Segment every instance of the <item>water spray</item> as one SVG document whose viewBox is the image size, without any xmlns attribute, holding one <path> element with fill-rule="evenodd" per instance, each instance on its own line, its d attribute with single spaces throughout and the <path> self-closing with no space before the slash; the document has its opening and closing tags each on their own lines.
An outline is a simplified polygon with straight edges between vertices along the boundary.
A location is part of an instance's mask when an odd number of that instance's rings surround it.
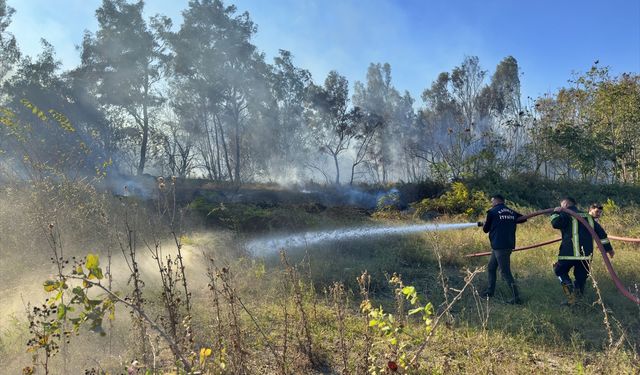
<svg viewBox="0 0 640 375">
<path fill-rule="evenodd" d="M 310 232 L 298 234 L 262 239 L 256 239 L 247 243 L 245 247 L 252 255 L 261 256 L 274 254 L 283 249 L 295 248 L 314 245 L 321 243 L 337 241 L 367 238 L 392 235 L 399 235 L 427 231 L 432 232 L 437 231 L 468 228 L 477 226 L 477 223 L 435 223 L 431 224 L 422 224 L 403 226 L 369 227 L 363 227 Z"/>
</svg>

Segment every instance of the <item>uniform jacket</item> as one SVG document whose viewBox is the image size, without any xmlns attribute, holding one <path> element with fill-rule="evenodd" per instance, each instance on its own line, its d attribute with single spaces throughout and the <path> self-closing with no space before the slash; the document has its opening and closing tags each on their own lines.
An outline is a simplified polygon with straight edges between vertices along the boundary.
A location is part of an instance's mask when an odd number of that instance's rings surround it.
<svg viewBox="0 0 640 375">
<path fill-rule="evenodd" d="M 483 228 L 484 233 L 489 233 L 489 237 L 492 249 L 497 250 L 509 250 L 515 248 L 516 238 L 516 220 L 522 215 L 506 206 L 503 202 L 493 207 L 487 211 L 487 216 Z"/>
<path fill-rule="evenodd" d="M 559 260 L 586 260 L 590 259 L 593 252 L 593 239 L 588 230 L 577 219 L 561 211 L 560 213 L 554 213 L 551 217 L 551 223 L 553 227 L 560 230 L 562 234 L 562 240 L 560 246 L 558 257 Z M 593 219 L 591 215 L 580 211 L 574 206 L 567 208 L 586 219 L 593 228 L 600 239 L 604 247 L 607 252 L 613 250 L 606 233 L 599 223 Z"/>
</svg>

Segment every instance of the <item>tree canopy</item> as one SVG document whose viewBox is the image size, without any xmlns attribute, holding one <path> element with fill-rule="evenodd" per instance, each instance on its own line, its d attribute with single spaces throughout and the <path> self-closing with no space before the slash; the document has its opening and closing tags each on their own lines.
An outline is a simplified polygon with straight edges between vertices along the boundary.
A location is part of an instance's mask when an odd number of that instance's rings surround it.
<svg viewBox="0 0 640 375">
<path fill-rule="evenodd" d="M 14 36 L 7 32 L 14 11 L 0 0 L 0 82 L 3 86 L 1 140 L 3 167 L 16 162 L 19 151 L 15 123 L 31 130 L 31 142 L 41 138 L 56 139 L 37 149 L 43 163 L 56 163 L 62 159 L 79 159 L 64 166 L 84 165 L 83 174 L 99 163 L 120 174 L 166 174 L 234 182 L 270 181 L 291 182 L 318 180 L 334 184 L 432 180 L 445 181 L 488 175 L 510 176 L 525 173 L 552 179 L 571 179 L 602 183 L 640 183 L 640 75 L 632 72 L 613 77 L 609 68 L 594 62 L 592 69 L 568 78 L 566 86 L 535 99 L 523 101 L 521 90 L 521 71 L 515 56 L 507 56 L 492 69 L 483 66 L 478 56 L 467 56 L 457 65 L 426 83 L 419 101 L 394 85 L 391 64 L 372 62 L 366 69 L 366 81 L 350 83 L 336 70 L 323 77 L 312 77 L 308 70 L 295 65 L 295 51 L 281 50 L 270 63 L 252 41 L 258 31 L 249 14 L 219 0 L 192 0 L 184 10 L 182 24 L 176 26 L 167 16 L 144 17 L 144 1 L 104 0 L 96 11 L 97 29 L 85 33 L 80 51 L 81 64 L 63 73 L 52 46 L 45 41 L 38 57 L 21 56 Z M 34 133 L 36 111 L 24 103 L 65 115 L 76 131 L 72 135 L 47 128 Z M 43 154 L 62 155 L 61 150 L 75 149 L 81 142 L 91 153 L 47 159 Z"/>
</svg>

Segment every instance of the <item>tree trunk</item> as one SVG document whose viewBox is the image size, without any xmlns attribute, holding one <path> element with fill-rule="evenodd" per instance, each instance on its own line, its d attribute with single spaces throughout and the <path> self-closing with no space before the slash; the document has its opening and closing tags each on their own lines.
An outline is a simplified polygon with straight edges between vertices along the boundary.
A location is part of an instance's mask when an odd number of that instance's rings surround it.
<svg viewBox="0 0 640 375">
<path fill-rule="evenodd" d="M 353 185 L 355 169 L 357 165 L 356 163 L 353 163 L 351 169 L 351 175 L 349 185 L 351 186 Z"/>
<path fill-rule="evenodd" d="M 332 153 L 333 156 L 336 169 L 336 179 L 335 183 L 336 185 L 340 185 L 340 173 L 338 161 L 337 153 Z"/>
<path fill-rule="evenodd" d="M 222 180 L 222 170 L 221 161 L 220 146 L 219 135 L 217 126 L 215 126 L 215 119 L 214 121 L 214 129 L 215 139 L 216 153 L 216 157 L 217 169 L 219 174 L 218 178 Z"/>
<path fill-rule="evenodd" d="M 240 117 L 238 105 L 234 94 L 234 113 L 233 111 L 234 116 L 235 142 L 235 182 L 239 184 L 240 182 L 240 168 L 241 164 L 240 155 Z"/>
<path fill-rule="evenodd" d="M 140 148 L 140 157 L 138 166 L 137 171 L 137 175 L 142 175 L 143 173 L 146 162 L 146 158 L 148 139 L 149 127 L 148 110 L 146 102 L 143 105 L 143 113 L 142 136 L 142 140 Z"/>
<path fill-rule="evenodd" d="M 240 182 L 240 163 L 241 165 L 240 156 L 240 137 L 239 120 L 236 116 L 235 123 L 235 160 L 235 182 L 238 183 Z"/>
<path fill-rule="evenodd" d="M 224 130 L 221 122 L 218 118 L 218 120 L 214 122 L 218 125 L 220 132 L 220 139 L 221 143 L 222 143 L 226 166 L 229 178 L 232 179 L 233 177 L 232 171 L 228 154 L 228 149 L 225 138 Z"/>
<path fill-rule="evenodd" d="M 146 74 L 145 78 L 143 102 L 142 135 L 142 140 L 140 148 L 140 157 L 138 166 L 137 171 L 137 175 L 142 175 L 143 173 L 146 162 L 146 157 L 148 140 L 149 126 L 148 110 L 149 82 L 149 76 L 150 75 Z"/>
</svg>

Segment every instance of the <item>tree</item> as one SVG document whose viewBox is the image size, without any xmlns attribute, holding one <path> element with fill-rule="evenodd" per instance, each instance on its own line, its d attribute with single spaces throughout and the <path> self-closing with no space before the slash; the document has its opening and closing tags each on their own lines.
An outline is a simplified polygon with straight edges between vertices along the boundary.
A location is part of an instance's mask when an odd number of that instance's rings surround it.
<svg viewBox="0 0 640 375">
<path fill-rule="evenodd" d="M 11 22 L 11 18 L 14 12 L 14 9 L 6 5 L 6 0 L 0 0 L 0 84 L 1 86 L 11 70 L 13 69 L 14 65 L 20 58 L 20 53 L 17 46 L 15 37 L 10 33 L 6 31 Z"/>
<path fill-rule="evenodd" d="M 99 30 L 93 35 L 87 31 L 82 44 L 81 67 L 74 73 L 94 85 L 92 92 L 104 105 L 114 107 L 124 112 L 136 125 L 140 136 L 137 171 L 141 175 L 145 169 L 151 125 L 154 112 L 164 100 L 160 91 L 160 83 L 168 58 L 165 52 L 165 46 L 161 36 L 171 26 L 171 21 L 164 17 L 154 17 L 149 23 L 144 20 L 142 15 L 144 4 L 141 0 L 131 4 L 123 0 L 103 0 L 102 5 L 96 12 Z"/>
<path fill-rule="evenodd" d="M 319 147 L 319 151 L 332 158 L 335 166 L 335 184 L 340 185 L 340 175 L 339 156 L 348 150 L 350 142 L 357 134 L 355 127 L 357 115 L 357 109 L 348 110 L 348 80 L 335 71 L 330 71 L 323 86 L 312 85 L 310 89 L 309 104 L 306 115 L 315 144 Z"/>
<path fill-rule="evenodd" d="M 484 146 L 481 142 L 490 130 L 485 101 L 481 100 L 484 89 L 484 78 L 487 72 L 480 68 L 478 57 L 465 57 L 461 65 L 453 69 L 451 73 L 443 72 L 421 96 L 426 106 L 420 112 L 420 120 L 425 131 L 422 145 L 417 146 L 419 156 L 430 163 L 431 168 L 442 178 L 448 175 L 455 179 L 478 171 L 477 158 L 471 158 L 482 150 Z"/>
<path fill-rule="evenodd" d="M 604 155 L 611 163 L 611 176 L 613 181 L 632 182 L 638 182 L 640 178 L 640 163 L 638 151 L 640 147 L 640 96 L 640 74 L 627 74 L 614 78 L 609 77 L 607 68 L 598 68 L 594 65 L 590 71 L 579 79 L 591 93 L 590 104 L 590 115 L 593 126 L 593 136 L 605 150 Z"/>
<path fill-rule="evenodd" d="M 293 63 L 291 52 L 280 49 L 278 56 L 274 58 L 274 63 L 272 70 L 270 86 L 275 100 L 276 124 L 273 129 L 273 140 L 272 149 L 275 154 L 271 156 L 276 167 L 271 169 L 271 173 L 276 173 L 275 169 L 290 171 L 299 169 L 305 162 L 309 155 L 307 135 L 304 126 L 304 102 L 311 83 L 311 74 L 307 70 L 296 67 Z"/>
<path fill-rule="evenodd" d="M 364 112 L 358 107 L 354 107 L 352 114 L 352 120 L 355 124 L 354 137 L 355 145 L 354 149 L 355 155 L 352 162 L 351 171 L 351 175 L 349 185 L 353 185 L 356 169 L 359 165 L 367 160 L 369 148 L 377 132 L 382 126 L 384 121 L 382 117 L 377 114 Z"/>
<path fill-rule="evenodd" d="M 354 106 L 361 107 L 365 113 L 376 117 L 380 120 L 368 151 L 368 162 L 372 165 L 373 174 L 377 181 L 384 183 L 391 177 L 395 159 L 394 151 L 399 149 L 399 141 L 396 137 L 397 131 L 402 125 L 397 122 L 400 118 L 395 114 L 402 97 L 391 83 L 391 67 L 388 63 L 382 64 L 375 64 L 371 63 L 367 71 L 366 85 L 360 82 L 355 82 L 353 100 Z"/>
<path fill-rule="evenodd" d="M 4 88 L 8 94 L 8 106 L 2 109 L 3 128 L 10 137 L 6 137 L 8 151 L 6 159 L 11 159 L 16 171 L 32 179 L 40 179 L 53 175 L 57 178 L 71 179 L 92 176 L 104 172 L 104 168 L 110 164 L 110 154 L 102 140 L 106 120 L 81 98 L 77 94 L 70 79 L 59 72 L 61 63 L 56 59 L 53 47 L 43 39 L 43 51 L 34 59 L 27 57 L 21 59 L 14 74 L 4 83 Z"/>
<path fill-rule="evenodd" d="M 497 66 L 495 71 L 491 78 L 490 84 L 483 89 L 479 99 L 481 101 L 480 110 L 486 112 L 481 115 L 487 116 L 491 116 L 497 126 L 495 130 L 498 136 L 504 135 L 506 139 L 505 147 L 501 147 L 503 159 L 511 161 L 511 167 L 514 171 L 520 156 L 519 154 L 521 146 L 524 141 L 524 131 L 523 133 L 525 111 L 521 103 L 521 95 L 518 63 L 514 57 L 508 56 L 501 61 Z"/>
<path fill-rule="evenodd" d="M 411 182 L 415 182 L 424 178 L 419 158 L 416 158 L 412 151 L 417 137 L 417 117 L 413 107 L 415 100 L 407 90 L 403 95 L 397 97 L 397 101 L 393 108 L 391 124 L 396 124 L 391 128 L 394 128 L 396 145 L 395 150 L 396 156 L 394 161 L 396 169 L 404 171 L 404 178 Z M 403 176 L 398 174 L 394 178 L 399 178 Z"/>
<path fill-rule="evenodd" d="M 586 180 L 613 182 L 617 181 L 632 182 L 637 180 L 638 170 L 637 150 L 639 134 L 637 124 L 640 117 L 640 88 L 638 77 L 627 74 L 614 78 L 610 77 L 608 68 L 601 68 L 594 65 L 588 72 L 576 75 L 570 82 L 572 86 L 560 88 L 556 94 L 539 99 L 536 103 L 536 112 L 537 116 L 534 120 L 528 150 L 534 152 L 537 160 L 536 172 L 543 162 L 545 169 L 545 175 L 552 177 L 557 175 L 569 178 L 579 177 Z M 547 170 L 547 166 L 551 168 L 551 173 Z"/>
<path fill-rule="evenodd" d="M 259 97 L 268 91 L 264 77 L 265 68 L 262 55 L 257 54 L 250 40 L 256 29 L 248 14 L 235 15 L 235 6 L 225 7 L 221 0 L 193 0 L 183 14 L 184 20 L 179 31 L 170 38 L 175 55 L 173 84 L 182 91 L 182 96 L 174 104 L 179 114 L 190 126 L 191 131 L 202 135 L 199 147 L 205 166 L 211 178 L 226 178 L 239 183 L 243 174 L 243 167 L 251 164 L 249 137 L 246 131 L 250 118 L 265 100 Z"/>
<path fill-rule="evenodd" d="M 163 125 L 163 130 L 159 135 L 161 138 L 162 151 L 164 155 L 163 163 L 163 170 L 165 166 L 172 176 L 187 177 L 195 167 L 195 156 L 193 151 L 194 145 L 193 138 L 189 132 L 185 130 L 185 126 L 178 120 L 174 114 L 169 112 L 164 118 Z"/>
</svg>

